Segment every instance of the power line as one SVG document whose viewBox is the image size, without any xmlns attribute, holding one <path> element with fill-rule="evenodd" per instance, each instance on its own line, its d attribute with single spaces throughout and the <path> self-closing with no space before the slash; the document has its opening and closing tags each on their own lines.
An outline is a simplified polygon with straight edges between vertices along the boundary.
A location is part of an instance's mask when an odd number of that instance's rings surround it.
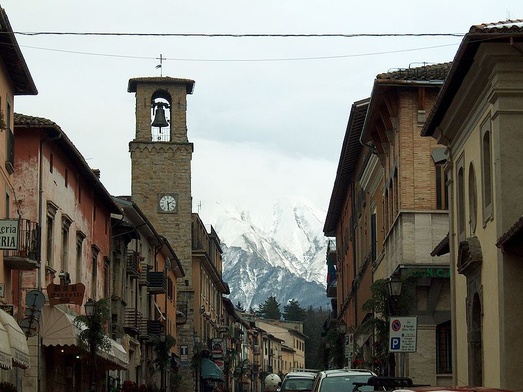
<svg viewBox="0 0 523 392">
<path fill-rule="evenodd" d="M 463 37 L 465 33 L 353 33 L 349 34 L 335 33 L 311 34 L 282 34 L 278 33 L 272 34 L 243 34 L 221 33 L 143 33 L 121 32 L 67 32 L 43 31 L 41 32 L 14 32 L 14 34 L 28 36 L 58 35 L 71 36 L 123 36 L 146 37 L 195 37 L 218 38 L 263 38 L 267 37 L 272 38 L 347 38 L 370 37 Z"/>
<path fill-rule="evenodd" d="M 375 56 L 380 55 L 409 52 L 433 49 L 457 45 L 457 43 L 449 44 L 415 48 L 377 52 L 356 53 L 340 55 L 320 56 L 299 57 L 281 58 L 240 59 L 216 59 L 194 58 L 186 58 L 162 57 L 162 61 L 197 62 L 273 62 L 296 61 L 323 60 L 349 58 Z M 137 56 L 127 55 L 109 54 L 58 49 L 37 47 L 34 46 L 20 45 L 20 47 L 25 48 L 48 51 L 73 54 L 103 57 L 122 58 L 146 60 L 157 60 L 157 57 Z"/>
</svg>

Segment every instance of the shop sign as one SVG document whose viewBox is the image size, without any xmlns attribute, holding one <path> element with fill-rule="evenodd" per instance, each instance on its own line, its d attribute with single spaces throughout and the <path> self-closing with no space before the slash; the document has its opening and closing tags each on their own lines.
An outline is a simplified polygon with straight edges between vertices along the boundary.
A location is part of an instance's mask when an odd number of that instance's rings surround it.
<svg viewBox="0 0 523 392">
<path fill-rule="evenodd" d="M 52 305 L 63 304 L 73 304 L 82 305 L 85 291 L 85 286 L 83 283 L 69 284 L 54 284 L 52 283 L 47 286 L 47 290 L 50 304 Z"/>
<path fill-rule="evenodd" d="M 2 219 L 4 220 L 0 220 L 0 249 L 7 250 L 18 250 L 18 231 L 19 229 L 18 220 L 8 220 Z"/>
</svg>

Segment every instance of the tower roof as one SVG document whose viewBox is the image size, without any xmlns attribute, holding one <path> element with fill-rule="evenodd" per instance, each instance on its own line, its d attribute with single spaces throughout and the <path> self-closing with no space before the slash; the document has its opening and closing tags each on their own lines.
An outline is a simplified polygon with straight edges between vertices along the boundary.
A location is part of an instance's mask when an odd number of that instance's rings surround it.
<svg viewBox="0 0 523 392">
<path fill-rule="evenodd" d="M 161 85 L 178 84 L 185 85 L 187 94 L 192 94 L 194 87 L 195 82 L 193 80 L 187 79 L 167 77 L 141 77 L 130 79 L 128 85 L 128 92 L 136 92 L 137 86 L 139 83 L 148 84 L 156 84 Z"/>
</svg>

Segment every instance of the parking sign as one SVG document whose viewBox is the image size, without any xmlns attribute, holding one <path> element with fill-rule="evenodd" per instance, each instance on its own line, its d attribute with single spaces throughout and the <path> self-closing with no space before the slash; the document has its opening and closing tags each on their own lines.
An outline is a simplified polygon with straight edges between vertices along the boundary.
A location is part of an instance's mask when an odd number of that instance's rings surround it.
<svg viewBox="0 0 523 392">
<path fill-rule="evenodd" d="M 417 317 L 391 317 L 389 325 L 389 352 L 416 352 L 417 336 Z"/>
</svg>

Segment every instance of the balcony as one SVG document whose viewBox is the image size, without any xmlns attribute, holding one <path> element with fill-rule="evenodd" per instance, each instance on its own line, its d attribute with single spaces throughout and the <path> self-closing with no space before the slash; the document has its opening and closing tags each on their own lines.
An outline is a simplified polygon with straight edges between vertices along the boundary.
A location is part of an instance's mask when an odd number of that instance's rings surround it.
<svg viewBox="0 0 523 392">
<path fill-rule="evenodd" d="M 139 278 L 140 276 L 140 257 L 138 252 L 132 251 L 131 251 L 127 258 L 127 273 L 130 277 L 135 278 Z"/>
<path fill-rule="evenodd" d="M 162 328 L 161 324 L 159 320 L 148 320 L 146 321 L 147 327 L 147 333 L 141 336 L 141 338 L 147 342 L 153 342 L 154 337 L 160 337 L 161 331 L 162 333 Z"/>
<path fill-rule="evenodd" d="M 124 321 L 123 327 L 128 331 L 140 336 L 143 336 L 147 335 L 147 320 L 144 319 L 142 313 L 133 308 L 125 308 Z"/>
<path fill-rule="evenodd" d="M 147 273 L 148 281 L 149 281 L 148 290 L 149 294 L 165 294 L 167 291 L 167 283 L 166 274 L 163 272 L 156 272 L 150 271 Z"/>
<path fill-rule="evenodd" d="M 17 249 L 4 250 L 4 265 L 9 268 L 17 270 L 33 270 L 39 267 L 40 263 L 40 227 L 36 222 L 32 222 L 21 218 L 18 222 L 18 240 Z"/>
<path fill-rule="evenodd" d="M 149 271 L 152 267 L 149 265 L 145 263 L 142 263 L 141 268 L 140 276 L 138 282 L 139 285 L 142 286 L 148 286 L 150 282 L 149 283 L 148 273 Z"/>
</svg>

